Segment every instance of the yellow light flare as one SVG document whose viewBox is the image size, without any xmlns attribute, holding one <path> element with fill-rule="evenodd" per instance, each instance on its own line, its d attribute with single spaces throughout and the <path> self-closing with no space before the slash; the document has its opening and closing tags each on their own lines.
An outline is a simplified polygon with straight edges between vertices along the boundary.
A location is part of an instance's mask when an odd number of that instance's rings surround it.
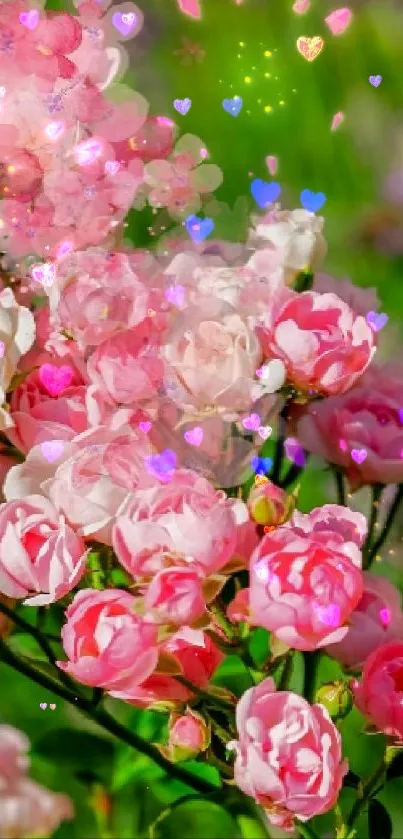
<svg viewBox="0 0 403 839">
<path fill-rule="evenodd" d="M 253 81 L 252 80 L 250 76 L 246 76 L 244 79 L 244 82 L 248 84 L 249 84 Z"/>
<path fill-rule="evenodd" d="M 264 56 L 267 57 L 272 57 L 272 52 L 268 50 L 267 50 L 264 52 Z"/>
<path fill-rule="evenodd" d="M 271 113 L 273 109 L 272 106 L 268 105 L 267 104 L 264 108 L 264 112 L 267 113 Z"/>
</svg>

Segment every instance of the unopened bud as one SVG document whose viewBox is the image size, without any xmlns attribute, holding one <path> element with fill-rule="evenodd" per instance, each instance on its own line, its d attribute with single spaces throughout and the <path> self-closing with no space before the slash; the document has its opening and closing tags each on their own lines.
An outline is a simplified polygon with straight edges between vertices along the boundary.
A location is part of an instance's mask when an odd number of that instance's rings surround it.
<svg viewBox="0 0 403 839">
<path fill-rule="evenodd" d="M 176 714 L 172 714 L 169 722 L 169 737 L 168 746 L 159 747 L 161 752 L 169 759 L 174 762 L 179 762 L 193 758 L 201 752 L 206 750 L 210 744 L 211 734 L 210 726 L 201 715 L 192 710 L 188 709 L 184 714 L 180 715 Z"/>
<path fill-rule="evenodd" d="M 247 505 L 250 513 L 255 522 L 260 525 L 267 525 L 276 527 L 284 523 L 291 515 L 295 506 L 295 496 L 289 495 L 282 489 L 270 481 L 254 486 L 248 496 Z"/>
<path fill-rule="evenodd" d="M 349 686 L 344 681 L 337 681 L 325 684 L 318 689 L 315 696 L 315 702 L 324 706 L 328 712 L 333 721 L 341 720 L 349 713 L 353 705 L 352 696 Z"/>
</svg>

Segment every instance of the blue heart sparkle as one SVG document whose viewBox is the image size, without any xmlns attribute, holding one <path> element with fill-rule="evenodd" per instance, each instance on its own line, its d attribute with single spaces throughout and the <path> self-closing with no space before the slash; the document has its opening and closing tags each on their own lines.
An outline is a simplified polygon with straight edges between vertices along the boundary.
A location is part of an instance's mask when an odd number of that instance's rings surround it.
<svg viewBox="0 0 403 839">
<path fill-rule="evenodd" d="M 300 196 L 300 200 L 302 205 L 306 210 L 314 213 L 322 208 L 326 201 L 326 194 L 319 192 L 320 193 L 315 193 L 308 189 L 306 189 L 301 192 Z"/>
<path fill-rule="evenodd" d="M 264 208 L 268 205 L 274 203 L 281 193 L 281 186 L 276 182 L 266 182 L 260 179 L 254 179 L 251 183 L 250 189 L 252 195 L 259 207 Z"/>
</svg>

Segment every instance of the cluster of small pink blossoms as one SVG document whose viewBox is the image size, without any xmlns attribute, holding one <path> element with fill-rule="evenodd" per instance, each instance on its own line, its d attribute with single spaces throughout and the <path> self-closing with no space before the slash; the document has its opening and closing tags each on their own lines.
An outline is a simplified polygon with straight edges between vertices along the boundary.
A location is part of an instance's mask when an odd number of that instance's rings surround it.
<svg viewBox="0 0 403 839">
<path fill-rule="evenodd" d="M 68 602 L 61 637 L 66 658 L 57 664 L 69 677 L 140 708 L 171 711 L 169 742 L 160 748 L 173 762 L 207 751 L 215 726 L 191 706 L 199 692 L 207 695 L 234 640 L 251 636 L 257 627 L 270 633 L 273 656 L 257 685 L 237 699 L 220 689 L 236 706 L 237 739 L 228 738 L 237 786 L 262 806 L 271 822 L 287 830 L 334 807 L 347 771 L 340 733 L 324 706 L 278 685 L 269 673 L 277 645 L 285 656 L 320 650 L 363 678 L 351 684 L 358 706 L 377 728 L 396 740 L 403 740 L 403 618 L 398 590 L 363 567 L 363 547 L 368 556 L 366 517 L 341 504 L 328 504 L 304 514 L 295 510 L 296 494 L 287 494 L 278 471 L 269 479 L 275 438 L 298 448 L 290 469 L 297 474 L 310 451 L 335 465 L 355 488 L 403 481 L 403 369 L 396 365 L 375 366 L 378 302 L 373 294 L 316 273 L 312 288 L 299 292 L 300 272 L 316 271 L 324 255 L 323 219 L 305 210 L 285 211 L 276 206 L 252 222 L 247 244 L 234 245 L 196 235 L 188 221 L 222 180 L 218 166 L 204 162 L 207 152 L 199 139 L 187 134 L 176 143 L 176 127 L 168 118 L 149 115 L 147 100 L 120 81 L 127 64 L 122 42 L 138 31 L 143 17 L 133 2 L 110 8 L 110 0 L 76 2 L 77 16 L 39 11 L 21 0 L 0 4 L 0 242 L 13 276 L 4 269 L 0 299 L 0 402 L 2 502 L 0 506 L 0 594 L 33 607 Z M 167 237 L 163 254 L 121 244 L 127 211 L 146 202 L 187 226 L 178 232 L 180 247 Z M 0 733 L 0 776 L 3 750 L 12 749 L 17 767 L 22 741 L 10 730 Z M 31 819 L 53 830 L 43 791 L 39 791 Z M 95 552 L 102 566 L 104 584 L 95 586 L 90 558 Z M 18 795 L 31 796 L 32 782 L 18 778 Z M 57 807 L 57 817 L 70 817 L 64 798 Z M 260 476 L 250 491 L 254 471 Z"/>
</svg>

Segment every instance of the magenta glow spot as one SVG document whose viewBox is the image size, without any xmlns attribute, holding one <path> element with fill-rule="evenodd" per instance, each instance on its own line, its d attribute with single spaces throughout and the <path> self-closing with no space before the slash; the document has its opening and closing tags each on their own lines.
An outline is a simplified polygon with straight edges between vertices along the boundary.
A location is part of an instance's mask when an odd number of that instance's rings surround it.
<svg viewBox="0 0 403 839">
<path fill-rule="evenodd" d="M 380 621 L 385 628 L 390 624 L 391 619 L 391 615 L 390 610 L 386 608 L 382 608 L 379 612 L 379 617 Z"/>
<path fill-rule="evenodd" d="M 344 452 L 348 451 L 347 450 L 347 444 L 345 440 L 344 439 L 340 439 L 339 442 L 339 448 Z"/>
<path fill-rule="evenodd" d="M 88 165 L 94 162 L 101 152 L 102 147 L 101 142 L 92 138 L 85 141 L 76 146 L 74 151 L 79 165 Z"/>
<path fill-rule="evenodd" d="M 336 628 L 340 626 L 340 608 L 335 604 L 331 604 L 327 607 L 323 607 L 316 604 L 314 604 L 314 608 L 317 613 L 319 620 L 324 624 L 329 627 Z"/>
</svg>

